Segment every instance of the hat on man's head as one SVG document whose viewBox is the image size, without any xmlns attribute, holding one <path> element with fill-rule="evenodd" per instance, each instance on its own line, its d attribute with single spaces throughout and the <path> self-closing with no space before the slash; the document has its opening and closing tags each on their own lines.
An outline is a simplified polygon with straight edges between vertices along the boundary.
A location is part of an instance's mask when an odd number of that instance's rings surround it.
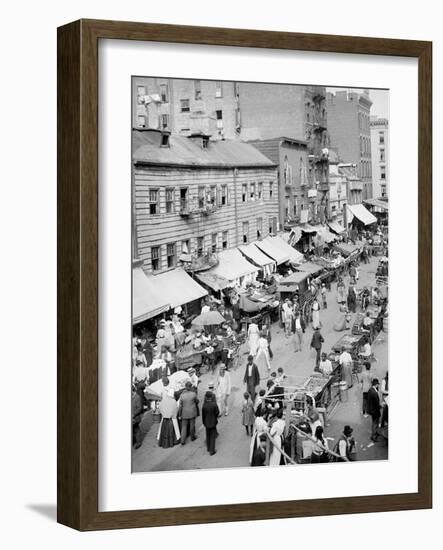
<svg viewBox="0 0 443 550">
<path fill-rule="evenodd" d="M 210 382 L 208 385 L 208 389 L 210 390 L 214 390 L 214 382 Z"/>
<path fill-rule="evenodd" d="M 348 425 L 347 424 L 344 428 L 343 432 L 345 436 L 349 436 L 353 433 L 353 429 Z"/>
</svg>

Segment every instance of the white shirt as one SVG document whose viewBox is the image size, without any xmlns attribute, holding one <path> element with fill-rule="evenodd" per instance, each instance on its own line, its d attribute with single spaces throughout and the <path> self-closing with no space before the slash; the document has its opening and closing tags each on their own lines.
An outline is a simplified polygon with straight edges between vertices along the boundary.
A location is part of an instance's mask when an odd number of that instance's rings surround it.
<svg viewBox="0 0 443 550">
<path fill-rule="evenodd" d="M 328 376 L 332 373 L 332 364 L 330 360 L 328 359 L 324 360 L 326 361 L 320 361 L 319 366 L 320 371 L 325 375 Z"/>
<path fill-rule="evenodd" d="M 352 363 L 352 358 L 350 354 L 346 351 L 343 351 L 340 356 L 339 359 L 340 366 L 346 363 Z"/>
<path fill-rule="evenodd" d="M 302 328 L 299 316 L 298 318 L 295 319 L 295 329 L 297 330 L 301 330 Z"/>
<path fill-rule="evenodd" d="M 206 305 L 204 305 L 201 310 L 201 314 L 206 313 L 210 311 L 210 306 Z"/>
</svg>

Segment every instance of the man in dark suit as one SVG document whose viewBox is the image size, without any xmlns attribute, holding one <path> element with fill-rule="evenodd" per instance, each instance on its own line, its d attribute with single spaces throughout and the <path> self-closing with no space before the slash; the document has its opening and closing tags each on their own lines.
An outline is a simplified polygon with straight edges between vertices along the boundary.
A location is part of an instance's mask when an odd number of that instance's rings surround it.
<svg viewBox="0 0 443 550">
<path fill-rule="evenodd" d="M 311 348 L 315 349 L 316 351 L 316 361 L 315 370 L 319 370 L 319 366 L 321 353 L 322 344 L 324 340 L 323 336 L 322 336 L 318 327 L 317 326 L 313 334 L 311 342 Z"/>
<path fill-rule="evenodd" d="M 372 387 L 368 390 L 367 399 L 367 411 L 370 415 L 372 419 L 371 441 L 376 441 L 379 434 L 378 429 L 380 420 L 381 410 L 381 406 L 379 392 L 379 381 L 376 377 L 372 381 Z"/>
<path fill-rule="evenodd" d="M 249 394 L 253 402 L 255 401 L 256 393 L 256 388 L 260 383 L 260 376 L 259 371 L 257 366 L 252 359 L 254 359 L 252 355 L 249 354 L 243 381 L 246 385 L 246 390 Z"/>
<path fill-rule="evenodd" d="M 216 454 L 215 446 L 215 442 L 217 434 L 217 426 L 219 413 L 219 409 L 217 405 L 215 396 L 213 392 L 207 391 L 205 395 L 205 400 L 202 409 L 202 422 L 206 429 L 206 443 L 208 452 L 212 455 Z"/>
<path fill-rule="evenodd" d="M 178 417 L 181 418 L 181 444 L 184 445 L 187 437 L 188 428 L 192 442 L 196 439 L 195 430 L 195 420 L 198 414 L 198 410 L 197 406 L 199 402 L 197 394 L 193 391 L 192 384 L 189 380 L 185 385 L 185 389 L 181 395 L 179 401 Z"/>
</svg>

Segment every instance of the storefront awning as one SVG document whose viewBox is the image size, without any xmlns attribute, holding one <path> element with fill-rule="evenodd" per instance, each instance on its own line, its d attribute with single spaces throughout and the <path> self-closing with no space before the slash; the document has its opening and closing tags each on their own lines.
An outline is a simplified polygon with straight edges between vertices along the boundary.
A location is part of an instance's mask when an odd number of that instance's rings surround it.
<svg viewBox="0 0 443 550">
<path fill-rule="evenodd" d="M 301 283 L 309 277 L 309 274 L 304 272 L 295 272 L 290 275 L 280 280 L 276 290 L 281 293 L 290 292 L 295 292 Z"/>
<path fill-rule="evenodd" d="M 301 229 L 303 232 L 308 233 L 316 233 L 317 231 L 317 229 L 309 224 L 307 224 L 303 226 L 302 225 Z"/>
<path fill-rule="evenodd" d="M 278 265 L 279 265 L 287 261 L 298 264 L 302 262 L 304 258 L 302 254 L 295 249 L 281 238 L 277 236 L 273 237 L 268 237 L 261 241 L 256 242 L 255 245 L 269 256 L 275 260 Z"/>
<path fill-rule="evenodd" d="M 348 210 L 351 214 L 351 221 L 353 215 L 358 219 L 365 225 L 369 225 L 377 222 L 377 218 L 373 214 L 367 210 L 363 204 L 358 204 L 354 205 L 347 205 Z"/>
<path fill-rule="evenodd" d="M 388 203 L 389 202 L 374 198 L 372 199 L 368 199 L 364 200 L 364 203 L 370 206 L 375 207 L 376 211 L 380 211 L 387 212 L 389 209 Z"/>
<path fill-rule="evenodd" d="M 337 234 L 340 234 L 344 232 L 345 231 L 344 227 L 337 222 L 331 221 L 332 222 L 328 222 L 328 226 L 329 226 L 331 230 Z"/>
<path fill-rule="evenodd" d="M 333 247 L 337 250 L 344 256 L 346 257 L 359 251 L 360 250 L 360 246 L 351 244 L 352 243 L 338 243 Z"/>
<path fill-rule="evenodd" d="M 159 292 L 158 288 L 154 281 L 154 277 L 145 275 L 141 267 L 133 268 L 133 310 L 132 315 L 134 324 L 138 323 L 156 316 L 169 309 L 170 305 L 169 300 L 167 295 Z"/>
<path fill-rule="evenodd" d="M 202 282 L 214 290 L 218 291 L 233 285 L 239 279 L 245 276 L 253 275 L 258 272 L 258 268 L 246 260 L 242 254 L 238 249 L 229 249 L 218 254 L 219 264 L 207 271 L 196 273 L 196 277 Z"/>
<path fill-rule="evenodd" d="M 252 244 L 238 246 L 238 248 L 244 256 L 258 266 L 263 267 L 269 265 L 275 264 L 275 261 L 261 251 L 254 243 L 250 243 Z"/>
<path fill-rule="evenodd" d="M 176 269 L 152 276 L 156 285 L 158 294 L 165 297 L 169 301 L 171 308 L 183 305 L 206 296 L 209 293 L 203 288 L 181 268 Z"/>
</svg>

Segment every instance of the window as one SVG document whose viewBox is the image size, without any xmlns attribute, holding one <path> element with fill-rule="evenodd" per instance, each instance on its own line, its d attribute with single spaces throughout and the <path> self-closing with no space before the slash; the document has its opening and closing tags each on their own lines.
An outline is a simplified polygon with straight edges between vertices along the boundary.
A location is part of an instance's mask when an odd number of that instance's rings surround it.
<svg viewBox="0 0 443 550">
<path fill-rule="evenodd" d="M 253 201 L 255 200 L 256 196 L 256 185 L 255 183 L 251 183 L 250 186 L 250 200 Z"/>
<path fill-rule="evenodd" d="M 380 169 L 380 178 L 384 180 L 386 179 L 386 168 L 385 166 L 381 166 Z"/>
<path fill-rule="evenodd" d="M 273 232 L 273 222 L 271 217 L 269 217 L 268 222 L 268 232 L 270 236 Z"/>
<path fill-rule="evenodd" d="M 237 129 L 239 129 L 241 125 L 241 113 L 240 108 L 237 107 L 235 110 L 235 125 Z"/>
<path fill-rule="evenodd" d="M 249 233 L 249 222 L 245 221 L 247 222 L 243 222 L 242 227 L 243 239 L 243 243 L 248 243 Z"/>
<path fill-rule="evenodd" d="M 224 128 L 223 127 L 223 114 L 222 110 L 216 110 L 216 125 L 218 129 Z"/>
<path fill-rule="evenodd" d="M 190 240 L 188 239 L 184 240 L 183 239 L 181 246 L 181 250 L 182 254 L 190 254 L 191 250 L 190 249 Z"/>
<path fill-rule="evenodd" d="M 222 249 L 227 249 L 228 247 L 228 231 L 223 231 L 222 234 Z"/>
<path fill-rule="evenodd" d="M 197 256 L 200 257 L 203 255 L 204 237 L 198 237 L 197 240 Z"/>
<path fill-rule="evenodd" d="M 190 112 L 190 103 L 189 99 L 182 99 L 181 101 L 180 99 L 180 104 L 181 112 Z"/>
<path fill-rule="evenodd" d="M 161 101 L 165 103 L 168 102 L 168 85 L 166 84 L 161 84 L 160 87 L 160 93 Z"/>
<path fill-rule="evenodd" d="M 247 200 L 247 184 L 242 184 L 242 202 L 246 202 Z"/>
<path fill-rule="evenodd" d="M 194 82 L 195 96 L 195 100 L 200 100 L 202 99 L 201 82 L 200 80 L 195 80 Z"/>
<path fill-rule="evenodd" d="M 263 199 L 263 182 L 259 182 L 258 185 L 258 199 L 261 200 Z"/>
<path fill-rule="evenodd" d="M 172 188 L 167 188 L 166 191 L 165 195 L 166 195 L 165 199 L 166 205 L 166 213 L 172 213 L 174 210 L 174 189 Z"/>
<path fill-rule="evenodd" d="M 380 149 L 380 162 L 384 162 L 385 160 L 385 149 Z"/>
<path fill-rule="evenodd" d="M 227 193 L 228 193 L 227 189 L 227 185 L 222 185 L 221 188 L 221 206 L 223 206 L 227 205 L 228 201 L 228 197 Z"/>
<path fill-rule="evenodd" d="M 210 188 L 209 201 L 211 205 L 216 206 L 216 186 L 211 186 Z"/>
<path fill-rule="evenodd" d="M 384 144 L 385 142 L 384 136 L 384 132 L 379 132 L 379 144 Z"/>
<path fill-rule="evenodd" d="M 257 230 L 257 239 L 259 239 L 262 237 L 263 229 L 263 220 L 260 216 L 260 218 L 257 218 L 256 222 Z"/>
<path fill-rule="evenodd" d="M 273 196 L 273 183 L 275 183 L 271 181 L 269 184 L 269 199 L 272 200 Z"/>
<path fill-rule="evenodd" d="M 169 126 L 169 115 L 167 114 L 162 114 L 161 117 L 161 126 L 163 129 L 167 129 Z"/>
<path fill-rule="evenodd" d="M 141 102 L 142 104 L 143 98 L 146 94 L 146 90 L 145 86 L 137 86 L 137 102 L 140 106 Z"/>
<path fill-rule="evenodd" d="M 213 233 L 211 237 L 211 249 L 212 253 L 216 253 L 217 249 L 217 233 Z"/>
<path fill-rule="evenodd" d="M 146 124 L 146 120 L 144 115 L 138 115 L 137 118 L 137 126 L 140 127 L 144 128 Z"/>
<path fill-rule="evenodd" d="M 152 270 L 157 272 L 160 268 L 160 247 L 158 246 L 154 246 L 156 247 L 151 247 L 151 262 Z"/>
<path fill-rule="evenodd" d="M 180 134 L 185 135 L 189 134 L 190 130 L 190 128 L 182 128 L 179 130 Z"/>
<path fill-rule="evenodd" d="M 188 188 L 181 188 L 180 191 L 180 208 L 183 212 L 183 210 L 187 210 L 189 206 L 188 201 Z"/>
<path fill-rule="evenodd" d="M 175 243 L 171 243 L 167 244 L 167 267 L 170 268 L 175 266 L 176 264 L 176 247 Z"/>
<path fill-rule="evenodd" d="M 223 97 L 223 83 L 220 81 L 216 81 L 216 86 L 215 97 L 219 98 Z"/>
<path fill-rule="evenodd" d="M 198 191 L 198 207 L 200 208 L 204 208 L 205 204 L 205 187 L 203 186 L 199 186 Z"/>
<path fill-rule="evenodd" d="M 154 215 L 159 214 L 159 206 L 158 202 L 159 194 L 158 189 L 150 189 L 149 192 L 148 200 L 149 208 L 149 213 L 150 215 Z"/>
<path fill-rule="evenodd" d="M 163 133 L 161 137 L 161 147 L 169 147 L 169 133 Z"/>
</svg>

